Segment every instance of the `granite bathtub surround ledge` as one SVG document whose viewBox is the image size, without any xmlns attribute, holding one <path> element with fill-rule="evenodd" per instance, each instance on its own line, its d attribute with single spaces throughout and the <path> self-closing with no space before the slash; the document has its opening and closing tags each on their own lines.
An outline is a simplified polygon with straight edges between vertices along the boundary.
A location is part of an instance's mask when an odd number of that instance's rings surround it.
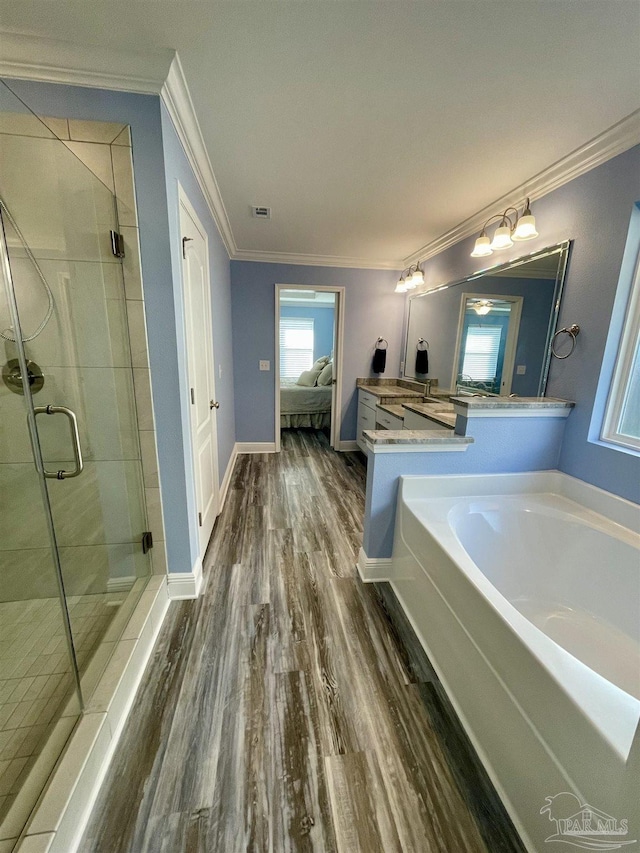
<svg viewBox="0 0 640 853">
<path fill-rule="evenodd" d="M 474 441 L 473 437 L 452 433 L 451 429 L 435 430 L 404 430 L 364 430 L 364 436 L 368 450 L 373 453 L 388 452 L 394 452 L 398 453 L 415 451 L 424 452 L 443 452 L 452 451 L 465 452 Z"/>
<path fill-rule="evenodd" d="M 513 416 L 518 410 L 530 413 L 530 416 L 535 416 L 547 411 L 551 411 L 554 417 L 568 417 L 575 403 L 564 399 L 549 397 L 519 397 L 515 398 L 495 397 L 453 397 L 451 400 L 455 413 L 466 417 L 480 415 L 480 413 L 493 412 L 497 416 Z"/>
</svg>

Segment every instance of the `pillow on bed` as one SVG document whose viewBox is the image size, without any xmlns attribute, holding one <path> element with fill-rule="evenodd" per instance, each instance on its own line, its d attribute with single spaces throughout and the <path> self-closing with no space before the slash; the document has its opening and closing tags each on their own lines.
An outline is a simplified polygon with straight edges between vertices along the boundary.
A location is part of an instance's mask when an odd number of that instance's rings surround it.
<svg viewBox="0 0 640 853">
<path fill-rule="evenodd" d="M 310 370 L 303 371 L 296 382 L 296 384 L 300 386 L 311 387 L 315 386 L 319 376 L 324 366 L 318 366 L 314 365 Z"/>
<path fill-rule="evenodd" d="M 330 356 L 323 356 L 315 361 L 311 369 L 315 369 L 319 368 L 322 369 L 330 360 Z"/>
<path fill-rule="evenodd" d="M 328 362 L 324 367 L 318 377 L 317 382 L 318 386 L 327 386 L 331 384 L 333 376 L 333 366 L 332 362 Z"/>
</svg>

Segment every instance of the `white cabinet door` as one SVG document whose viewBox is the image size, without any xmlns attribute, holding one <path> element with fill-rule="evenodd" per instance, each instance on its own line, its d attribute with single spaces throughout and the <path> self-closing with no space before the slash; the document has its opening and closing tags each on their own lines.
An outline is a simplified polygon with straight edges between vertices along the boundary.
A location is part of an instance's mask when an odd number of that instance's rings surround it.
<svg viewBox="0 0 640 853">
<path fill-rule="evenodd" d="M 366 452 L 366 448 L 362 434 L 364 430 L 376 430 L 376 417 L 375 410 L 370 408 L 359 401 L 358 410 L 357 433 L 357 442 L 360 448 L 364 452 Z"/>
<path fill-rule="evenodd" d="M 380 428 L 392 430 L 403 430 L 403 419 L 392 414 L 378 407 L 376 408 L 376 421 Z"/>
</svg>

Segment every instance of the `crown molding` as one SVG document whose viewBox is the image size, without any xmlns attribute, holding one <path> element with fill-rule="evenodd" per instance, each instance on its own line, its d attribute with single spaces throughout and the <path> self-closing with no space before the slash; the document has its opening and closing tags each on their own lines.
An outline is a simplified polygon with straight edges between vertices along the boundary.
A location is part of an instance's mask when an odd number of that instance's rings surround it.
<svg viewBox="0 0 640 853">
<path fill-rule="evenodd" d="M 602 133 L 526 181 L 517 188 L 502 196 L 409 256 L 403 262 L 405 266 L 424 261 L 438 254 L 462 240 L 479 232 L 489 216 L 508 207 L 521 205 L 525 197 L 531 197 L 534 201 L 559 188 L 574 179 L 640 143 L 640 110 L 637 110 Z"/>
<path fill-rule="evenodd" d="M 230 223 L 212 167 L 187 83 L 179 57 L 176 53 L 171 64 L 166 80 L 163 85 L 160 94 L 170 116 L 187 157 L 199 183 L 230 258 L 234 258 L 237 250 Z"/>
<path fill-rule="evenodd" d="M 2 31 L 0 35 L 0 76 L 6 77 L 114 90 L 121 90 L 144 94 L 159 94 L 165 80 L 175 52 L 169 49 L 135 54 L 98 45 L 82 46 L 68 42 Z"/>
<path fill-rule="evenodd" d="M 401 260 L 380 260 L 316 254 L 290 253 L 237 249 L 231 259 L 236 260 L 297 265 L 304 265 L 334 267 L 391 270 L 399 271 L 403 268 Z"/>
<path fill-rule="evenodd" d="M 538 199 L 632 147 L 640 142 L 640 109 L 634 112 L 604 132 L 458 224 L 404 259 L 386 260 L 316 254 L 273 252 L 238 248 L 206 148 L 200 126 L 178 54 L 170 49 L 135 54 L 98 45 L 86 46 L 22 34 L 0 31 L 0 76 L 89 87 L 160 95 L 166 107 L 213 216 L 230 258 L 236 260 L 297 265 L 369 269 L 402 270 L 415 263 L 425 261 L 480 231 L 487 218 L 498 210 L 519 205 L 526 196 Z"/>
</svg>

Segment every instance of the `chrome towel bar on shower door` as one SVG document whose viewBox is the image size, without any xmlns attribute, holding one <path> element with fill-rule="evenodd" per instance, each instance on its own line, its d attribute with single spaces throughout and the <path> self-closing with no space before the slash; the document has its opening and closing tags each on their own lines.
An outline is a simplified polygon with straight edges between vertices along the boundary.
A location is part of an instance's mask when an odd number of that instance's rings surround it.
<svg viewBox="0 0 640 853">
<path fill-rule="evenodd" d="M 67 407 L 61 406 L 48 405 L 44 407 L 35 407 L 34 410 L 35 415 L 44 414 L 50 415 L 59 414 L 65 415 L 69 420 L 73 450 L 74 454 L 75 468 L 71 471 L 60 470 L 56 471 L 49 471 L 43 470 L 45 478 L 48 478 L 61 480 L 76 477 L 83 471 L 83 464 L 77 420 L 75 413 Z"/>
</svg>

